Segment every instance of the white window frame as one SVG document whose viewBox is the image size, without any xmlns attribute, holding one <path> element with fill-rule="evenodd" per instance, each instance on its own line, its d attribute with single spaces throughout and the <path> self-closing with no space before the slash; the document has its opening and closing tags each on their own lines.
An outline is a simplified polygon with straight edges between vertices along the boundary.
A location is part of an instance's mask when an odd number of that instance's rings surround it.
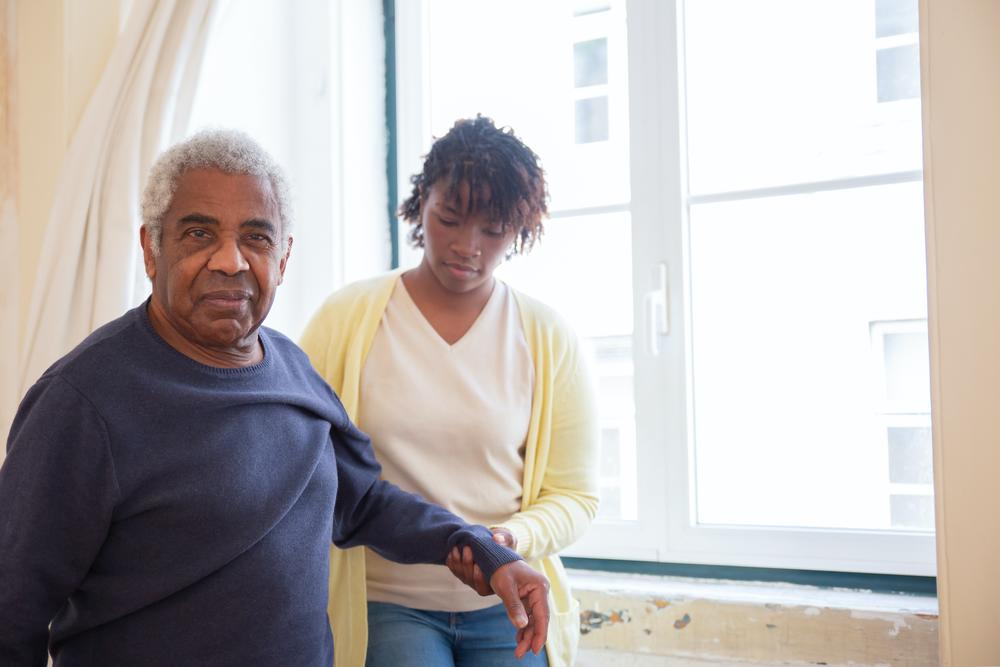
<svg viewBox="0 0 1000 667">
<path fill-rule="evenodd" d="M 634 312 L 633 342 L 639 499 L 638 521 L 597 520 L 587 535 L 565 553 L 572 556 L 711 565 L 781 568 L 928 576 L 935 573 L 935 535 L 919 532 L 698 525 L 695 520 L 692 443 L 690 296 L 688 281 L 688 208 L 691 204 L 921 180 L 922 174 L 916 171 L 693 197 L 687 195 L 684 131 L 682 7 L 677 0 L 627 0 L 631 202 L 614 208 L 628 209 L 632 217 Z M 425 3 L 432 0 L 396 0 L 397 101 L 400 198 L 408 192 L 407 176 L 419 167 L 420 143 L 428 132 L 421 82 L 425 76 L 420 36 L 426 23 Z"/>
</svg>

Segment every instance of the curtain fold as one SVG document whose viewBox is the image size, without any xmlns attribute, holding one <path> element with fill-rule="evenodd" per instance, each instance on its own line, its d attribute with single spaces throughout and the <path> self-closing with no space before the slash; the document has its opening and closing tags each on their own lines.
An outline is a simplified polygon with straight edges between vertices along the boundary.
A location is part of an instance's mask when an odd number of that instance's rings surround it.
<svg viewBox="0 0 1000 667">
<path fill-rule="evenodd" d="M 45 235 L 26 326 L 20 366 L 20 395 L 52 364 L 96 328 L 138 302 L 145 292 L 138 238 L 140 193 L 150 165 L 160 151 L 183 136 L 211 23 L 220 0 L 136 0 L 66 153 Z"/>
</svg>

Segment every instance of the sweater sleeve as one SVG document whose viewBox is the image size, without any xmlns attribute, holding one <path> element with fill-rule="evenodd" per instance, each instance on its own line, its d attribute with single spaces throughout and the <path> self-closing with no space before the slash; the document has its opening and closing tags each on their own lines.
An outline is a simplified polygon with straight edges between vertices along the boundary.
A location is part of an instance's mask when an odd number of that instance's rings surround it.
<svg viewBox="0 0 1000 667">
<path fill-rule="evenodd" d="M 333 542 L 340 548 L 362 545 L 372 548 L 386 559 L 401 563 L 443 564 L 453 546 L 470 546 L 475 559 L 488 581 L 499 567 L 520 558 L 516 553 L 494 542 L 490 531 L 483 526 L 471 525 L 444 509 L 379 478 L 381 469 L 376 459 L 369 438 L 348 421 L 345 427 L 335 429 L 333 433 L 338 475 L 338 489 L 334 512 Z"/>
<path fill-rule="evenodd" d="M 90 402 L 59 376 L 41 379 L 27 394 L 13 422 L 7 446 L 8 453 L 0 472 L 0 653 L 0 664 L 12 666 L 45 666 L 49 623 L 83 579 L 106 537 L 118 493 L 105 424 Z"/>
<path fill-rule="evenodd" d="M 548 451 L 537 499 L 528 507 L 500 525 L 508 529 L 516 537 L 518 553 L 530 561 L 560 552 L 578 539 L 588 527 L 596 514 L 598 505 L 598 421 L 593 378 L 574 335 L 567 333 L 562 338 L 566 347 L 563 355 L 549 355 L 555 365 L 552 389 L 552 414 Z"/>
</svg>

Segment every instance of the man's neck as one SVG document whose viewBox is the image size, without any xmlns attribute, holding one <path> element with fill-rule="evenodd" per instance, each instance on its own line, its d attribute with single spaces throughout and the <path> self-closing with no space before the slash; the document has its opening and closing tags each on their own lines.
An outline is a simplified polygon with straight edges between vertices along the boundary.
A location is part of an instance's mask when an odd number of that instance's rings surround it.
<svg viewBox="0 0 1000 667">
<path fill-rule="evenodd" d="M 154 331 L 169 345 L 182 354 L 204 365 L 221 368 L 238 368 L 250 366 L 261 362 L 264 357 L 264 352 L 258 331 L 254 330 L 250 336 L 225 346 L 211 346 L 202 344 L 186 336 L 168 317 L 154 295 L 147 307 L 147 314 Z"/>
</svg>

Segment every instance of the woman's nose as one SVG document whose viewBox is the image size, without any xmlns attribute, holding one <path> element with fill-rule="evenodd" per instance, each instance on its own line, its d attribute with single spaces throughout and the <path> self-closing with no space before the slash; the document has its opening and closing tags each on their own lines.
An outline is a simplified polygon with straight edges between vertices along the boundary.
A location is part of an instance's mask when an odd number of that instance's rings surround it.
<svg viewBox="0 0 1000 667">
<path fill-rule="evenodd" d="M 481 254 L 481 249 L 479 245 L 478 231 L 474 225 L 464 225 L 454 239 L 452 243 L 452 250 L 462 257 L 473 258 Z"/>
</svg>

